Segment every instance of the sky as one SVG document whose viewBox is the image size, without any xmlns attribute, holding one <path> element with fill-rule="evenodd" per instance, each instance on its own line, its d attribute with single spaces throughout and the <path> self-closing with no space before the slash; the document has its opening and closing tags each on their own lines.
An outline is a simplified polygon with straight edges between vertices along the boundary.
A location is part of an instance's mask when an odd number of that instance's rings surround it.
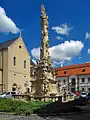
<svg viewBox="0 0 90 120">
<path fill-rule="evenodd" d="M 66 65 L 79 64 L 87 62 L 90 62 L 90 0 L 25 0 L 0 0 L 0 42 L 3 42 L 7 40 L 12 39 L 17 36 L 18 36 L 21 30 L 22 34 L 22 37 L 31 56 L 32 61 L 35 62 L 36 59 L 39 59 L 40 54 L 39 49 L 40 49 L 41 35 L 41 30 L 40 19 L 41 11 L 40 7 L 42 3 L 43 4 L 46 10 L 46 12 L 49 18 L 48 17 L 49 25 L 49 30 L 50 50 L 49 48 L 52 64 L 53 67 L 59 67 L 61 64 Z"/>
</svg>

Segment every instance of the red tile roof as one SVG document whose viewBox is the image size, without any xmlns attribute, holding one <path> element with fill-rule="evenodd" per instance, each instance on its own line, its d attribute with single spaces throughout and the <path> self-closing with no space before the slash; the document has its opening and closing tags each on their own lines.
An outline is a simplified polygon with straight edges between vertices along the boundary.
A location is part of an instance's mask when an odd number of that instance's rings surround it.
<svg viewBox="0 0 90 120">
<path fill-rule="evenodd" d="M 69 76 L 75 74 L 79 74 L 77 75 L 85 74 L 83 75 L 88 74 L 90 74 L 90 62 L 82 64 L 78 64 L 69 66 L 59 67 L 61 68 L 55 68 L 56 76 L 56 77 Z"/>
</svg>

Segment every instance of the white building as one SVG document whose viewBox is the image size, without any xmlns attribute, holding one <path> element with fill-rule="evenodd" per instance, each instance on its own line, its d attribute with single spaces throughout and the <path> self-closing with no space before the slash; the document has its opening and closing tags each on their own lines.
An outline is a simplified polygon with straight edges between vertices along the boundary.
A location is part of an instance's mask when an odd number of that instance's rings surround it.
<svg viewBox="0 0 90 120">
<path fill-rule="evenodd" d="M 55 68 L 56 74 L 57 87 L 58 89 L 62 88 L 62 90 L 67 90 L 72 92 L 79 91 L 84 91 L 89 92 L 90 90 L 90 61 L 89 63 L 79 64 L 68 66 L 61 67 L 59 68 Z"/>
</svg>

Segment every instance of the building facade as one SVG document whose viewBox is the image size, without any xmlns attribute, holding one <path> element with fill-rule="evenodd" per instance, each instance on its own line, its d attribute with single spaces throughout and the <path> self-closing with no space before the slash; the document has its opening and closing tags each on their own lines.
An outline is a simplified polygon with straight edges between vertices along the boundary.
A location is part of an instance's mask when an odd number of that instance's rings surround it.
<svg viewBox="0 0 90 120">
<path fill-rule="evenodd" d="M 11 91 L 22 93 L 30 92 L 30 56 L 28 52 L 24 42 L 21 36 L 20 36 L 16 38 L 2 43 L 0 43 L 0 92 Z"/>
<path fill-rule="evenodd" d="M 58 94 L 60 94 L 61 90 L 63 92 L 64 90 L 73 92 L 77 91 L 81 91 L 90 92 L 90 63 L 85 63 L 83 64 L 79 64 L 70 66 L 66 66 L 58 68 L 55 68 L 56 73 L 56 77 L 57 85 Z"/>
<path fill-rule="evenodd" d="M 34 79 L 32 81 L 32 94 L 36 96 L 45 96 L 56 95 L 57 93 L 56 88 L 55 73 L 53 69 L 52 68 L 50 57 L 49 52 L 49 45 L 48 30 L 48 15 L 47 17 L 45 9 L 43 5 L 41 5 L 41 17 L 40 15 L 41 21 L 41 40 L 40 55 L 40 60 L 37 60 L 37 64 L 35 68 L 33 73 L 34 77 L 33 77 Z"/>
</svg>

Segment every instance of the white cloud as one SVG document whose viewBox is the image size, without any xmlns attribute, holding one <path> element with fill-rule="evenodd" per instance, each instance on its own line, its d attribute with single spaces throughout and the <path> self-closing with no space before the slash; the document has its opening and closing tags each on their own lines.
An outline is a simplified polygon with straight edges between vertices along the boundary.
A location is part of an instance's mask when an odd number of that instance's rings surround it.
<svg viewBox="0 0 90 120">
<path fill-rule="evenodd" d="M 56 46 L 51 47 L 50 49 L 50 53 L 52 60 L 57 61 L 69 61 L 73 58 L 71 57 L 78 56 L 79 55 L 81 50 L 82 50 L 83 46 L 84 45 L 80 42 L 82 41 L 75 41 L 71 40 L 69 43 L 69 41 L 65 41 L 65 42 Z"/>
<path fill-rule="evenodd" d="M 85 62 L 88 63 L 90 63 L 90 61 Z"/>
<path fill-rule="evenodd" d="M 88 54 L 90 54 L 90 49 L 88 49 Z"/>
<path fill-rule="evenodd" d="M 90 39 L 90 33 L 87 32 L 85 36 L 85 39 Z"/>
<path fill-rule="evenodd" d="M 59 36 L 57 36 L 56 39 L 59 40 L 63 40 L 63 38 Z"/>
<path fill-rule="evenodd" d="M 32 62 L 36 65 L 37 64 L 36 60 L 32 59 Z"/>
<path fill-rule="evenodd" d="M 61 24 L 63 25 L 59 26 L 52 27 L 52 30 L 56 30 L 54 31 L 58 34 L 66 35 L 69 35 L 70 30 L 71 32 L 72 27 L 70 27 L 66 24 Z"/>
<path fill-rule="evenodd" d="M 72 60 L 72 58 L 77 56 L 81 54 L 80 53 L 84 46 L 82 42 L 77 40 L 77 41 L 72 40 L 69 42 L 70 41 L 65 41 L 64 43 L 51 47 L 49 50 L 52 62 L 53 65 L 58 65 L 63 62 L 70 61 Z M 33 48 L 31 51 L 32 56 L 36 59 L 38 59 L 40 56 L 40 48 Z"/>
<path fill-rule="evenodd" d="M 2 32 L 6 33 L 10 33 L 9 32 L 13 33 L 17 33 L 20 32 L 20 29 L 18 28 L 17 27 L 13 21 L 12 20 L 12 19 L 7 16 L 5 11 L 4 8 L 0 7 L 0 32 L 4 33 Z"/>
<path fill-rule="evenodd" d="M 33 58 L 39 59 L 40 55 L 40 48 L 38 47 L 39 48 L 33 48 L 31 51 L 31 55 L 32 53 Z"/>
</svg>

